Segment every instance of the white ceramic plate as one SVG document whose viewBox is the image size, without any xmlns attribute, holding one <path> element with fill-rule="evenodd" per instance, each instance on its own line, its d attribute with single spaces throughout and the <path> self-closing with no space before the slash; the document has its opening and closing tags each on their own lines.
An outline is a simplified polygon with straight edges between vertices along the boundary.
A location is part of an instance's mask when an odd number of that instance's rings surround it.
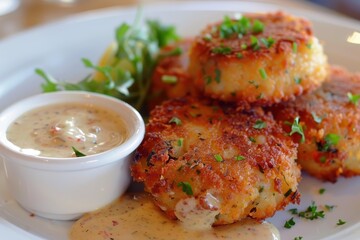
<svg viewBox="0 0 360 240">
<path fill-rule="evenodd" d="M 0 110 L 12 103 L 27 96 L 40 92 L 41 79 L 34 74 L 34 69 L 40 67 L 51 73 L 57 78 L 76 81 L 81 79 L 89 73 L 83 66 L 80 59 L 86 57 L 96 62 L 106 47 L 113 39 L 115 27 L 124 21 L 132 22 L 137 8 L 111 9 L 83 14 L 52 24 L 43 26 L 4 40 L 0 44 Z M 306 17 L 313 21 L 316 34 L 323 42 L 331 63 L 342 65 L 352 70 L 359 70 L 360 45 L 349 43 L 345 40 L 355 31 L 360 32 L 360 23 L 346 19 L 313 12 L 297 10 L 268 4 L 245 2 L 176 2 L 172 3 L 144 6 L 143 18 L 158 19 L 164 23 L 176 25 L 179 32 L 182 36 L 193 36 L 208 23 L 221 19 L 226 14 L 230 15 L 241 12 L 267 11 L 284 10 L 297 15 Z M 338 206 L 331 212 L 327 213 L 325 219 L 311 221 L 295 218 L 296 224 L 292 229 L 284 229 L 283 224 L 292 216 L 286 211 L 278 212 L 273 218 L 269 219 L 280 231 L 282 239 L 293 239 L 297 236 L 304 236 L 303 240 L 318 239 L 360 239 L 360 207 L 358 203 L 360 196 L 360 178 L 342 179 L 336 184 L 323 183 L 305 175 L 301 183 L 300 190 L 302 197 L 301 205 L 296 207 L 304 210 L 313 200 L 318 205 L 334 205 Z M 57 222 L 31 216 L 19 206 L 9 194 L 5 182 L 5 171 L 0 164 L 0 227 L 1 237 L 8 239 L 66 239 L 68 230 L 73 222 Z M 337 226 L 338 219 L 346 220 L 346 225 Z M 326 192 L 321 195 L 317 192 L 321 188 L 325 188 Z"/>
</svg>

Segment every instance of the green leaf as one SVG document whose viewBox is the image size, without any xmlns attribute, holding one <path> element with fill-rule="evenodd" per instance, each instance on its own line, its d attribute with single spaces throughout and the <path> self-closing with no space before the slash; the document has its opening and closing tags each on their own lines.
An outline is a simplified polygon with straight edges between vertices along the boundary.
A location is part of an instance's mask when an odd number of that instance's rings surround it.
<svg viewBox="0 0 360 240">
<path fill-rule="evenodd" d="M 353 94 L 349 92 L 347 94 L 349 101 L 355 105 L 358 105 L 358 101 L 360 100 L 360 94 Z"/>
<path fill-rule="evenodd" d="M 284 227 L 288 229 L 292 228 L 295 224 L 295 222 L 293 218 L 292 216 L 292 218 L 285 222 Z"/>
<path fill-rule="evenodd" d="M 76 157 L 80 157 L 87 156 L 81 152 L 74 147 L 72 145 L 72 148 L 74 152 Z"/>
<path fill-rule="evenodd" d="M 45 83 L 42 83 L 41 86 L 43 90 L 43 92 L 52 92 L 59 91 L 58 87 L 58 83 L 57 82 L 53 77 L 42 70 L 37 68 L 38 69 L 35 69 L 36 74 L 37 74 L 42 77 L 45 81 Z"/>
</svg>

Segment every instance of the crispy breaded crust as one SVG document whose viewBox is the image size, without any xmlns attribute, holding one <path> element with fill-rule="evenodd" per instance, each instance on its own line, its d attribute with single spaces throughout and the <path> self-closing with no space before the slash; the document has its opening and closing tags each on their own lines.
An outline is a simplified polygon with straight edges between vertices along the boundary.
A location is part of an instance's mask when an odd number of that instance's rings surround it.
<svg viewBox="0 0 360 240">
<path fill-rule="evenodd" d="M 150 97 L 148 103 L 150 109 L 152 109 L 163 101 L 168 99 L 182 97 L 188 95 L 195 95 L 197 90 L 192 87 L 192 79 L 187 70 L 189 62 L 189 48 L 192 43 L 192 39 L 183 39 L 178 42 L 169 46 L 164 47 L 160 52 L 160 56 L 162 56 L 156 66 L 152 77 L 150 89 Z M 167 81 L 166 77 L 167 78 L 174 81 Z M 175 51 L 180 53 L 178 54 L 174 54 Z"/>
<path fill-rule="evenodd" d="M 255 20 L 261 21 L 264 25 L 263 32 L 254 32 L 250 26 L 246 34 L 233 34 L 225 37 L 221 35 L 222 22 L 210 25 L 196 38 L 190 52 L 190 59 L 189 72 L 194 78 L 196 86 L 208 96 L 225 101 L 256 103 L 263 105 L 268 105 L 293 98 L 318 87 L 324 80 L 327 74 L 327 59 L 318 40 L 313 34 L 310 22 L 281 12 L 264 14 L 248 14 L 244 16 L 254 25 Z M 232 18 L 232 22 L 237 21 Z"/>
<path fill-rule="evenodd" d="M 298 97 L 295 101 L 280 104 L 272 109 L 276 119 L 283 123 L 284 128 L 289 133 L 290 129 L 286 121 L 292 122 L 295 117 L 299 116 L 301 125 L 303 125 L 306 141 L 299 144 L 298 155 L 298 161 L 304 170 L 317 178 L 328 181 L 335 182 L 340 175 L 347 177 L 360 175 L 360 150 L 359 146 L 360 138 L 360 109 L 358 104 L 351 103 L 348 96 L 348 92 L 355 95 L 360 93 L 360 74 L 353 74 L 339 67 L 332 67 L 329 78 L 323 83 L 322 87 L 310 94 Z M 299 143 L 299 135 L 294 134 L 294 140 Z"/>
<path fill-rule="evenodd" d="M 277 124 L 270 115 L 265 115 L 261 109 L 255 109 L 245 112 L 241 112 L 230 106 L 221 106 L 218 102 L 207 100 L 200 100 L 190 97 L 166 101 L 152 111 L 150 121 L 147 126 L 145 138 L 135 155 L 135 161 L 131 168 L 134 181 L 144 182 L 146 191 L 152 194 L 155 202 L 169 217 L 176 218 L 175 206 L 182 200 L 193 197 L 199 201 L 200 208 L 209 210 L 220 211 L 214 224 L 218 225 L 231 223 L 249 217 L 261 220 L 273 215 L 277 210 L 282 209 L 290 202 L 298 202 L 299 198 L 297 187 L 300 177 L 300 169 L 295 161 L 296 155 L 296 146 Z M 213 205 L 206 200 L 209 195 L 218 201 L 219 205 Z M 191 188 L 193 194 L 186 193 L 183 188 L 186 182 Z"/>
</svg>

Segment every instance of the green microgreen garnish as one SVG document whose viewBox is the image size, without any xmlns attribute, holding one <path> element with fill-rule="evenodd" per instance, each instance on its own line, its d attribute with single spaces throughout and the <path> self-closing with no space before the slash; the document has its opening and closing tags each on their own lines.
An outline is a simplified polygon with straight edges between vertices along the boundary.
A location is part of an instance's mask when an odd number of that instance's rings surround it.
<svg viewBox="0 0 360 240">
<path fill-rule="evenodd" d="M 174 84 L 177 83 L 178 79 L 176 76 L 167 75 L 163 75 L 161 78 L 162 82 L 170 84 Z"/>
<path fill-rule="evenodd" d="M 183 192 L 190 196 L 194 195 L 193 194 L 193 191 L 191 186 L 190 183 L 186 182 L 180 182 L 176 185 L 179 187 L 181 187 Z"/>
<path fill-rule="evenodd" d="M 76 157 L 81 157 L 86 156 L 86 155 L 78 150 L 74 147 L 72 145 L 72 149 L 75 154 Z"/>
<path fill-rule="evenodd" d="M 266 122 L 265 122 L 261 120 L 256 120 L 255 124 L 253 126 L 254 129 L 262 129 L 266 127 Z"/>
<path fill-rule="evenodd" d="M 177 125 L 181 125 L 182 123 L 182 122 L 179 118 L 175 117 L 172 117 L 169 121 L 169 123 L 175 123 Z"/>
<path fill-rule="evenodd" d="M 288 229 L 289 229 L 295 225 L 295 220 L 294 222 L 293 216 L 292 218 L 285 222 L 284 227 Z"/>
<path fill-rule="evenodd" d="M 65 90 L 78 90 L 95 92 L 112 96 L 125 101 L 139 110 L 143 109 L 143 104 L 147 102 L 147 98 L 152 94 L 148 94 L 153 71 L 159 58 L 169 54 L 173 55 L 180 53 L 179 49 L 175 49 L 170 53 L 164 53 L 164 55 L 159 55 L 159 49 L 179 39 L 173 26 L 166 26 L 161 24 L 157 21 L 149 20 L 143 24 L 140 18 L 140 10 L 132 26 L 126 23 L 121 24 L 115 31 L 116 47 L 111 55 L 111 59 L 102 66 L 97 66 L 87 59 L 83 59 L 83 64 L 88 68 L 92 69 L 96 74 L 92 74 L 86 77 L 82 80 L 76 83 L 58 81 L 39 68 L 34 71 L 45 80 L 41 87 L 44 92 L 49 92 Z M 101 79 L 94 78 L 101 76 Z"/>
<path fill-rule="evenodd" d="M 349 92 L 347 94 L 349 101 L 355 105 L 358 105 L 358 101 L 360 100 L 360 94 L 353 94 Z"/>
<path fill-rule="evenodd" d="M 260 68 L 259 71 L 261 78 L 265 80 L 266 78 L 267 80 L 267 74 L 265 70 L 266 69 Z"/>
<path fill-rule="evenodd" d="M 320 189 L 319 190 L 319 194 L 324 194 L 326 190 L 327 189 L 322 188 Z"/>
<path fill-rule="evenodd" d="M 298 213 L 298 216 L 307 219 L 312 220 L 320 218 L 324 218 L 325 216 L 324 211 L 318 211 L 317 209 L 317 205 L 316 207 L 315 202 L 312 202 L 310 206 L 304 211 Z"/>
<path fill-rule="evenodd" d="M 222 162 L 223 160 L 222 156 L 219 154 L 215 154 L 214 157 L 217 162 Z"/>
<path fill-rule="evenodd" d="M 305 137 L 304 132 L 302 127 L 299 123 L 299 119 L 301 118 L 297 117 L 294 120 L 294 121 L 291 126 L 291 132 L 288 134 L 291 136 L 296 133 L 300 134 L 301 136 L 301 141 L 302 143 L 305 142 Z"/>
</svg>

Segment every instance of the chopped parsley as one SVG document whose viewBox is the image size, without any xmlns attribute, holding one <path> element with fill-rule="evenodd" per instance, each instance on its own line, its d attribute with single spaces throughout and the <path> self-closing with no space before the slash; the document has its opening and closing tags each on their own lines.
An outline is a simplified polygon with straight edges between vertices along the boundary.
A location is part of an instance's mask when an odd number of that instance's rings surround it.
<svg viewBox="0 0 360 240">
<path fill-rule="evenodd" d="M 179 147 L 183 146 L 183 143 L 184 139 L 182 138 L 180 138 L 177 140 L 177 144 Z"/>
<path fill-rule="evenodd" d="M 256 139 L 254 137 L 250 136 L 249 139 L 251 142 L 256 143 Z"/>
<path fill-rule="evenodd" d="M 264 24 L 260 21 L 256 19 L 253 24 L 252 31 L 255 35 L 256 34 L 260 33 L 264 31 Z"/>
<path fill-rule="evenodd" d="M 182 122 L 179 118 L 175 117 L 172 117 L 169 122 L 170 123 L 175 123 L 177 125 L 181 125 L 182 123 Z"/>
<path fill-rule="evenodd" d="M 261 78 L 265 80 L 266 78 L 267 80 L 267 74 L 265 70 L 266 69 L 260 68 L 259 71 Z"/>
<path fill-rule="evenodd" d="M 295 240 L 302 240 L 304 238 L 302 236 L 298 236 L 293 239 Z"/>
<path fill-rule="evenodd" d="M 237 161 L 240 161 L 245 160 L 245 157 L 241 155 L 239 155 L 235 157 L 236 162 Z"/>
<path fill-rule="evenodd" d="M 236 57 L 240 59 L 243 58 L 243 54 L 242 53 L 238 53 L 237 52 Z"/>
<path fill-rule="evenodd" d="M 341 219 L 339 219 L 337 223 L 338 227 L 339 225 L 343 225 L 346 224 L 346 221 L 344 221 Z"/>
<path fill-rule="evenodd" d="M 241 49 L 243 50 L 247 49 L 247 44 L 243 43 L 241 45 Z"/>
<path fill-rule="evenodd" d="M 338 143 L 341 138 L 341 136 L 336 134 L 330 133 L 325 136 L 324 141 L 320 142 L 317 143 L 317 145 L 318 151 L 323 152 L 335 151 L 334 146 L 338 144 Z"/>
<path fill-rule="evenodd" d="M 268 39 L 262 38 L 260 40 L 264 45 L 266 48 L 270 48 L 275 42 L 275 40 L 271 37 L 266 38 Z"/>
<path fill-rule="evenodd" d="M 265 122 L 261 120 L 257 120 L 253 126 L 254 129 L 262 129 L 266 127 L 266 122 Z"/>
<path fill-rule="evenodd" d="M 174 84 L 177 83 L 178 79 L 176 76 L 167 75 L 163 75 L 161 78 L 162 82 L 170 84 Z"/>
<path fill-rule="evenodd" d="M 325 216 L 324 211 L 318 211 L 317 209 L 317 205 L 316 207 L 315 202 L 312 202 L 310 206 L 304 211 L 298 213 L 298 216 L 307 219 L 312 220 L 320 218 L 324 218 Z"/>
<path fill-rule="evenodd" d="M 217 67 L 215 70 L 215 81 L 218 83 L 222 82 L 221 81 L 221 72 Z"/>
<path fill-rule="evenodd" d="M 258 38 L 254 37 L 256 36 L 251 35 L 250 38 L 250 43 L 252 44 L 250 44 L 253 50 L 256 51 L 260 49 L 259 41 Z"/>
<path fill-rule="evenodd" d="M 222 162 L 223 160 L 222 156 L 219 154 L 215 154 L 214 157 L 217 162 Z"/>
<path fill-rule="evenodd" d="M 190 183 L 186 182 L 179 182 L 177 186 L 182 188 L 182 191 L 188 195 L 191 196 L 193 195 L 193 191 L 191 186 Z"/>
<path fill-rule="evenodd" d="M 327 189 L 322 188 L 321 189 L 320 188 L 318 192 L 320 193 L 318 194 L 324 194 L 326 190 Z"/>
<path fill-rule="evenodd" d="M 333 205 L 325 205 L 325 209 L 329 211 L 331 211 L 336 207 Z"/>
<path fill-rule="evenodd" d="M 292 216 L 292 218 L 285 222 L 284 227 L 288 229 L 292 228 L 295 224 L 295 222 L 293 218 Z"/>
<path fill-rule="evenodd" d="M 226 55 L 230 54 L 232 51 L 233 50 L 229 47 L 223 46 L 219 46 L 221 47 L 216 47 L 211 50 L 212 53 Z"/>
<path fill-rule="evenodd" d="M 358 101 L 360 100 L 360 94 L 353 94 L 349 92 L 347 94 L 349 101 L 355 105 L 358 105 Z"/>
<path fill-rule="evenodd" d="M 294 121 L 291 126 L 291 132 L 288 134 L 291 136 L 296 133 L 300 134 L 301 136 L 301 143 L 305 142 L 305 137 L 304 132 L 302 127 L 299 123 L 299 118 L 300 120 L 299 116 L 295 118 Z"/>
<path fill-rule="evenodd" d="M 74 147 L 72 145 L 72 149 L 74 152 L 76 157 L 81 157 L 86 156 L 86 155 L 78 150 Z"/>
<path fill-rule="evenodd" d="M 296 42 L 293 42 L 292 47 L 292 49 L 293 53 L 297 53 L 298 49 L 298 46 Z"/>
<path fill-rule="evenodd" d="M 294 77 L 294 80 L 296 84 L 300 84 L 302 80 L 300 77 Z"/>
</svg>

